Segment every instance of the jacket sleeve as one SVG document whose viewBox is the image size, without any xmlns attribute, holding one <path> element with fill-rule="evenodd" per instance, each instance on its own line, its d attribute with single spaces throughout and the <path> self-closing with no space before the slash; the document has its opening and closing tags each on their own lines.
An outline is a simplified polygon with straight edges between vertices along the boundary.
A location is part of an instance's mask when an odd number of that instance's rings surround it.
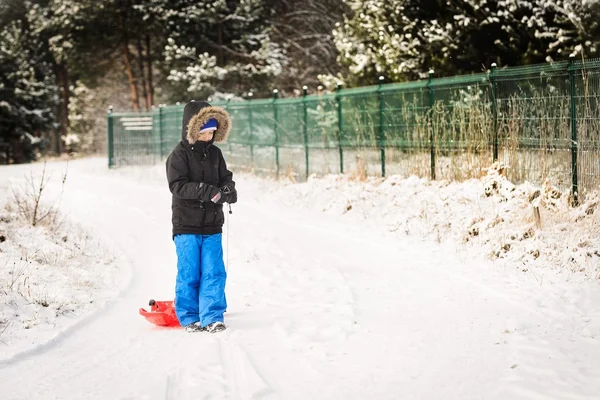
<svg viewBox="0 0 600 400">
<path fill-rule="evenodd" d="M 200 182 L 189 182 L 188 175 L 188 166 L 187 162 L 180 152 L 175 150 L 168 156 L 166 163 L 166 171 L 169 188 L 172 194 L 180 199 L 201 200 L 206 196 L 211 186 Z"/>
<path fill-rule="evenodd" d="M 219 152 L 219 182 L 218 186 L 221 188 L 224 186 L 229 184 L 235 187 L 235 183 L 232 178 L 233 174 L 227 167 L 225 160 L 221 152 Z"/>
</svg>

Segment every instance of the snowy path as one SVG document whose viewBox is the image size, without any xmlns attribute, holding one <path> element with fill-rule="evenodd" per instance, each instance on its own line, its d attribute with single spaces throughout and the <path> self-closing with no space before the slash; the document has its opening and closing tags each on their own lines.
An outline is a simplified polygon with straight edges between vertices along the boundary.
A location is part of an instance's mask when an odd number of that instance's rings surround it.
<svg viewBox="0 0 600 400">
<path fill-rule="evenodd" d="M 61 335 L 57 340 L 0 364 L 0 397 L 4 399 L 358 399 L 597 399 L 600 392 L 600 289 L 590 284 L 546 285 L 529 275 L 521 275 L 466 260 L 433 244 L 409 239 L 400 240 L 378 229 L 376 223 L 359 225 L 319 213 L 287 209 L 273 200 L 261 198 L 264 192 L 259 182 L 238 180 L 240 199 L 229 222 L 228 330 L 219 335 L 187 334 L 178 329 L 155 329 L 136 313 L 150 298 L 171 299 L 175 269 L 174 247 L 170 238 L 170 195 L 165 183 L 151 179 L 146 181 L 103 170 L 97 159 L 72 162 L 63 204 L 71 208 L 71 215 L 115 243 L 131 265 L 131 280 L 110 305 Z M 11 167 L 9 175 L 19 177 L 28 167 Z M 65 165 L 51 164 L 58 172 Z"/>
</svg>

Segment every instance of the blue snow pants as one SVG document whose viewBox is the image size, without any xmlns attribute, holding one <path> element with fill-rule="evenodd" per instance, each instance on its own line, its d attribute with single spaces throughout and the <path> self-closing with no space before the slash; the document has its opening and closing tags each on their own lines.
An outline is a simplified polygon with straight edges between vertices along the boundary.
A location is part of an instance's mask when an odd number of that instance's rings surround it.
<svg viewBox="0 0 600 400">
<path fill-rule="evenodd" d="M 202 327 L 217 321 L 223 322 L 223 315 L 227 307 L 225 294 L 226 274 L 223 258 L 222 234 L 203 235 L 193 234 L 179 234 L 174 237 L 177 255 L 177 273 L 175 295 L 175 309 L 178 320 L 182 326 L 200 321 Z"/>
</svg>

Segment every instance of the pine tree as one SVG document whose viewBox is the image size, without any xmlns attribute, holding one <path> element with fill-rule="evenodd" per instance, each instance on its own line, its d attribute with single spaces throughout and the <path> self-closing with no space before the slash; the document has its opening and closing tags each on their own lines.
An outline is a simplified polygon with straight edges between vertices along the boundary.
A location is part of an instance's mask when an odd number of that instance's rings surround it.
<svg viewBox="0 0 600 400">
<path fill-rule="evenodd" d="M 16 162 L 34 159 L 32 144 L 39 144 L 44 133 L 52 129 L 56 120 L 53 110 L 58 101 L 58 89 L 55 84 L 55 77 L 51 66 L 45 59 L 46 54 L 41 50 L 43 46 L 32 32 L 25 20 L 15 20 L 5 25 L 0 32 L 0 122 L 0 140 L 10 144 Z"/>
<path fill-rule="evenodd" d="M 398 81 L 425 77 L 428 70 L 433 67 L 437 76 L 483 71 L 494 61 L 500 65 L 519 65 L 566 59 L 571 52 L 584 51 L 589 57 L 596 54 L 595 42 L 598 38 L 597 17 L 598 3 L 594 1 L 568 0 L 461 0 L 455 1 L 433 0 L 403 0 L 395 2 L 380 0 L 355 0 L 348 1 L 353 13 L 334 32 L 340 62 L 349 68 L 352 84 L 366 84 L 375 82 L 378 75 L 385 75 L 388 79 Z"/>
<path fill-rule="evenodd" d="M 273 11 L 264 5 L 264 0 L 192 1 L 181 0 L 168 3 L 171 11 L 163 15 L 163 23 L 167 30 L 168 42 L 165 47 L 163 63 L 161 67 L 172 84 L 171 91 L 173 96 L 182 100 L 199 96 L 205 96 L 212 91 L 242 93 L 253 86 L 265 92 L 270 92 L 267 82 L 281 73 L 287 61 L 283 48 L 272 40 L 272 31 L 267 22 Z"/>
</svg>

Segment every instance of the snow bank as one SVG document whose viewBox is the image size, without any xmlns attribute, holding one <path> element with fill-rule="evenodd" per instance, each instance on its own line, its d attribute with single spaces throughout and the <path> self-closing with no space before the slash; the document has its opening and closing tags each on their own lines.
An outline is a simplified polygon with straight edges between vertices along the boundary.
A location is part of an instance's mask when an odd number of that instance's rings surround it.
<svg viewBox="0 0 600 400">
<path fill-rule="evenodd" d="M 443 244 L 457 245 L 478 255 L 503 262 L 508 266 L 526 271 L 550 268 L 564 272 L 570 279 L 575 272 L 579 277 L 600 278 L 600 217 L 597 211 L 600 196 L 597 192 L 588 194 L 580 206 L 571 207 L 569 193 L 562 193 L 548 182 L 542 188 L 527 184 L 515 186 L 504 177 L 506 167 L 501 164 L 493 164 L 485 177 L 464 182 L 436 181 L 414 177 L 391 176 L 385 179 L 369 178 L 365 181 L 356 181 L 347 176 L 334 175 L 318 178 L 312 177 L 305 183 L 276 187 L 270 191 L 291 207 L 307 207 L 346 216 L 362 223 L 384 225 L 389 231 L 431 239 Z M 540 217 L 536 218 L 536 206 Z"/>
<path fill-rule="evenodd" d="M 16 186 L 6 184 L 1 188 L 4 193 L 10 193 L 0 206 L 0 360 L 7 359 L 20 352 L 46 343 L 83 317 L 100 308 L 119 290 L 122 264 L 107 247 L 80 226 L 72 222 L 61 212 L 57 202 L 40 199 L 40 212 L 52 210 L 51 215 L 34 226 L 25 216 L 22 208 L 11 194 Z M 20 201 L 31 201 L 31 197 L 22 197 Z"/>
</svg>

